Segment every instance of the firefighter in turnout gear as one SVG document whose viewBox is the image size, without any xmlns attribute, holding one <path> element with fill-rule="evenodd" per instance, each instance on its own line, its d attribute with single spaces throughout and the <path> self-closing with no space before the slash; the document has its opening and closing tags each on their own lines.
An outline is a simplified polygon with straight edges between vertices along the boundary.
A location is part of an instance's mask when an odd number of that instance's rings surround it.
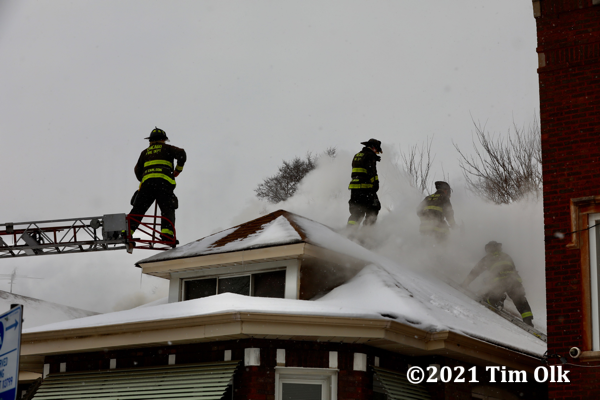
<svg viewBox="0 0 600 400">
<path fill-rule="evenodd" d="M 142 151 L 134 170 L 136 176 L 140 183 L 140 187 L 132 203 L 133 208 L 129 214 L 144 215 L 152 203 L 156 200 L 161 210 L 161 214 L 164 218 L 161 223 L 161 236 L 163 240 L 172 241 L 174 237 L 175 211 L 178 207 L 178 202 L 174 192 L 176 184 L 175 178 L 182 172 L 186 159 L 186 153 L 183 149 L 164 143 L 169 140 L 164 130 L 155 127 L 147 138 L 150 142 L 148 148 Z M 139 223 L 131 222 L 131 235 L 137 229 Z"/>
<path fill-rule="evenodd" d="M 451 189 L 448 183 L 441 181 L 435 182 L 436 192 L 426 197 L 420 204 L 417 210 L 417 214 L 421 220 L 420 229 L 421 234 L 435 239 L 437 243 L 441 243 L 445 242 L 449 234 L 449 228 L 455 228 L 456 224 L 454 217 L 454 212 L 450 201 L 451 193 Z"/>
<path fill-rule="evenodd" d="M 379 186 L 376 163 L 382 159 L 378 154 L 382 154 L 381 141 L 374 139 L 360 143 L 364 145 L 362 150 L 354 156 L 352 163 L 351 181 L 348 188 L 351 192 L 349 203 L 350 216 L 347 223 L 349 227 L 359 226 L 364 218 L 364 225 L 371 225 L 375 223 L 381 206 L 377 194 Z"/>
<path fill-rule="evenodd" d="M 502 309 L 507 295 L 512 300 L 525 323 L 533 327 L 533 315 L 529 304 L 526 298 L 526 294 L 520 277 L 510 256 L 502 251 L 502 244 L 492 241 L 485 245 L 486 256 L 479 261 L 469 274 L 461 286 L 467 288 L 483 271 L 489 271 L 489 277 L 487 283 L 489 288 L 483 298 L 487 303 L 496 308 Z"/>
</svg>

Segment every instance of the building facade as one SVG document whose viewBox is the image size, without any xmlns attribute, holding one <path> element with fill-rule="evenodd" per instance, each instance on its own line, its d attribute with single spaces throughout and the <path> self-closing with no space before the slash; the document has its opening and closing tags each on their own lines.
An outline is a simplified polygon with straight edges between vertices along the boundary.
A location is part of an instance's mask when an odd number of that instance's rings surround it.
<svg viewBox="0 0 600 400">
<path fill-rule="evenodd" d="M 599 231 L 595 226 L 600 219 L 600 55 L 600 0 L 535 0 L 533 4 L 537 27 L 539 68 L 540 104 L 543 166 L 548 335 L 548 353 L 556 363 L 562 356 L 569 364 L 571 384 L 558 383 L 550 384 L 549 399 L 587 399 L 600 397 L 600 342 L 598 281 Z"/>
</svg>

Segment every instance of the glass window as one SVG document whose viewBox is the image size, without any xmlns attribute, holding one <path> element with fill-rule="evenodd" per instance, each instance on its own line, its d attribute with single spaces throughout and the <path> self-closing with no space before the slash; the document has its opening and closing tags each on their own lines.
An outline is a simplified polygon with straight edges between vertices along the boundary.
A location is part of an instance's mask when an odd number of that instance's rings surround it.
<svg viewBox="0 0 600 400">
<path fill-rule="evenodd" d="M 596 351 L 600 350 L 600 312 L 599 308 L 600 302 L 599 290 L 600 286 L 600 276 L 599 272 L 600 258 L 600 225 L 589 229 L 590 269 L 590 281 L 592 325 L 592 350 Z M 588 226 L 591 227 L 597 224 L 600 224 L 600 214 L 598 213 L 588 215 Z"/>
<path fill-rule="evenodd" d="M 222 293 L 234 293 L 244 295 L 260 297 L 281 298 L 285 298 L 286 270 L 280 270 L 239 276 L 225 277 L 217 277 L 201 279 L 188 279 L 183 281 L 183 300 L 188 300 L 206 297 Z"/>
<path fill-rule="evenodd" d="M 187 300 L 205 297 L 217 294 L 217 278 L 208 279 L 190 280 L 184 281 L 184 300 Z"/>
<path fill-rule="evenodd" d="M 225 278 L 218 278 L 218 293 L 234 293 L 244 295 L 250 295 L 250 274 L 245 276 L 241 276 Z"/>
<path fill-rule="evenodd" d="M 275 368 L 275 390 L 275 400 L 328 400 L 337 399 L 337 370 L 333 369 L 282 367 Z"/>
<path fill-rule="evenodd" d="M 318 383 L 314 384 L 302 383 L 282 383 L 282 400 L 322 400 L 322 384 Z"/>
<path fill-rule="evenodd" d="M 258 297 L 285 298 L 285 281 L 286 271 L 284 270 L 257 274 L 253 275 L 254 283 L 254 296 Z"/>
</svg>

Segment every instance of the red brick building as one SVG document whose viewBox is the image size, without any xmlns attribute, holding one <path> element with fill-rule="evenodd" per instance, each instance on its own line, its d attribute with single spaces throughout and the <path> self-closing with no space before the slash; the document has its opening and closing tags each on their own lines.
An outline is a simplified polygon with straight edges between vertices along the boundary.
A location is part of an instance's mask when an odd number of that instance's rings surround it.
<svg viewBox="0 0 600 400">
<path fill-rule="evenodd" d="M 600 380 L 599 273 L 600 237 L 598 227 L 592 227 L 600 218 L 600 0 L 534 0 L 534 13 L 537 24 L 541 123 L 543 164 L 548 324 L 548 353 L 565 357 L 569 362 L 580 366 L 569 365 L 571 384 L 550 384 L 549 399 L 588 399 L 600 397 Z M 568 357 L 569 350 L 575 347 L 583 351 L 578 358 Z M 568 234 L 561 240 L 560 233 Z"/>
</svg>

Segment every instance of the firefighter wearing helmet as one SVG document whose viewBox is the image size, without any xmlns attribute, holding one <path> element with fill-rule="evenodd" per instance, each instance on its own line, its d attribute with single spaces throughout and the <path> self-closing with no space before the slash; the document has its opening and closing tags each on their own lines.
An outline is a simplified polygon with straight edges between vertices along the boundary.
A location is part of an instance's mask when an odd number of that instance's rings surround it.
<svg viewBox="0 0 600 400">
<path fill-rule="evenodd" d="M 450 201 L 451 193 L 451 189 L 448 183 L 441 181 L 435 182 L 436 192 L 426 197 L 420 204 L 417 210 L 417 214 L 421 220 L 420 229 L 421 234 L 435 239 L 437 243 L 444 243 L 449 234 L 449 228 L 456 228 L 456 223 L 454 217 L 454 212 Z"/>
<path fill-rule="evenodd" d="M 349 227 L 358 227 L 364 219 L 364 225 L 371 225 L 375 223 L 381 206 L 377 194 L 379 187 L 379 182 L 376 165 L 382 158 L 377 154 L 382 154 L 381 142 L 375 139 L 371 139 L 365 142 L 360 142 L 364 146 L 362 150 L 354 156 L 352 163 L 351 181 L 348 188 L 351 192 L 349 203 L 350 216 L 347 223 Z"/>
<path fill-rule="evenodd" d="M 164 143 L 169 140 L 164 130 L 155 127 L 151 132 L 150 136 L 144 139 L 149 140 L 149 147 L 142 151 L 133 171 L 140 182 L 140 187 L 132 202 L 133 207 L 130 214 L 139 215 L 144 215 L 155 200 L 160 208 L 162 217 L 161 228 L 161 239 L 170 242 L 175 247 L 174 235 L 175 211 L 178 202 L 174 192 L 176 184 L 175 178 L 182 172 L 186 159 L 186 153 L 183 149 Z M 137 229 L 139 223 L 131 221 L 131 235 Z"/>
<path fill-rule="evenodd" d="M 504 301 L 508 295 L 521 315 L 523 322 L 533 327 L 533 315 L 529 304 L 526 298 L 525 290 L 522 284 L 522 280 L 517 271 L 514 262 L 510 256 L 502 251 L 502 244 L 494 241 L 491 241 L 485 245 L 486 256 L 481 259 L 472 270 L 462 284 L 466 289 L 482 272 L 486 271 L 489 273 L 486 283 L 488 289 L 483 298 L 488 304 L 498 309 L 502 309 L 504 305 Z"/>
</svg>

